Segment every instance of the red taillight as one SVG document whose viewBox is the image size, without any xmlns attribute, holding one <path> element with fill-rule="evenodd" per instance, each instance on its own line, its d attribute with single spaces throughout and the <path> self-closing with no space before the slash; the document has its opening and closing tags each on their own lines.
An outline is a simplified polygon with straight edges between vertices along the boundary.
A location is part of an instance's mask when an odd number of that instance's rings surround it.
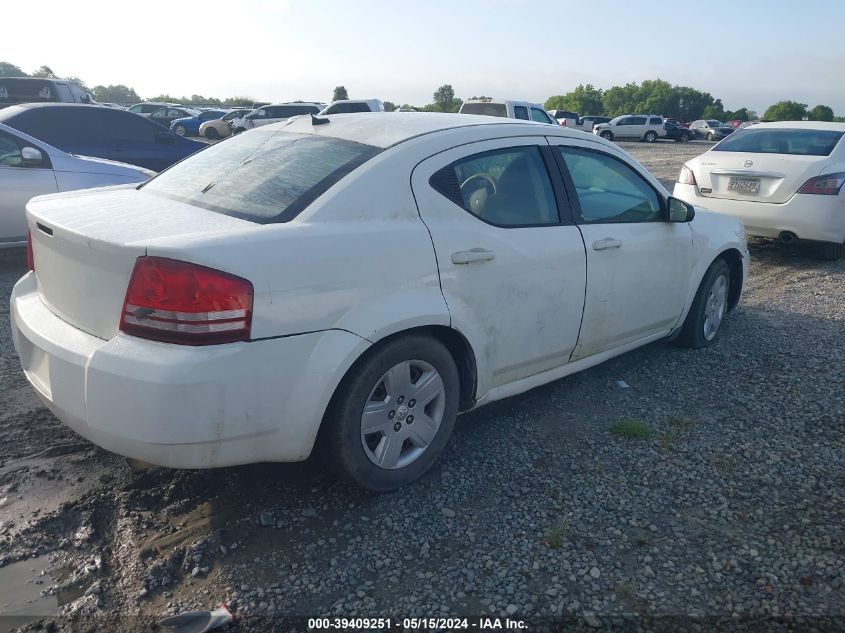
<svg viewBox="0 0 845 633">
<path fill-rule="evenodd" d="M 697 185 L 696 180 L 693 171 L 685 165 L 683 165 L 678 180 L 679 184 Z"/>
<path fill-rule="evenodd" d="M 26 252 L 27 262 L 27 267 L 29 271 L 34 271 L 34 258 L 32 242 L 31 232 L 28 231 L 27 236 L 27 248 Z"/>
<path fill-rule="evenodd" d="M 840 191 L 845 183 L 845 172 L 838 172 L 840 173 L 828 174 L 819 176 L 809 179 L 798 191 L 798 193 L 806 194 L 827 195 L 838 195 Z"/>
<path fill-rule="evenodd" d="M 120 330 L 138 337 L 165 342 L 192 345 L 206 345 L 249 340 L 253 301 L 253 286 L 249 281 L 224 272 L 191 263 L 161 257 L 139 257 L 136 262 L 127 290 L 120 321 Z"/>
</svg>

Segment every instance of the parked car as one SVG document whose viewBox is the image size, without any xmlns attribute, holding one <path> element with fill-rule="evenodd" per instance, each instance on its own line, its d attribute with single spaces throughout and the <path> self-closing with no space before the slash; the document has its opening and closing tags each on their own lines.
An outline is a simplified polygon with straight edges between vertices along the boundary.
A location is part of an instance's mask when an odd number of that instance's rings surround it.
<svg viewBox="0 0 845 633">
<path fill-rule="evenodd" d="M 0 108 L 25 103 L 92 103 L 93 99 L 91 95 L 75 83 L 57 79 L 46 79 L 26 77 L 0 77 Z"/>
<path fill-rule="evenodd" d="M 581 118 L 578 122 L 577 127 L 582 130 L 591 133 L 595 125 L 602 123 L 606 123 L 610 121 L 612 117 L 590 115 Z"/>
<path fill-rule="evenodd" d="M 695 349 L 715 343 L 725 314 L 739 302 L 749 262 L 739 220 L 704 212 L 669 196 L 658 180 L 615 145 L 577 131 L 481 116 L 423 113 L 336 116 L 316 129 L 310 117 L 266 127 L 212 146 L 137 188 L 39 199 L 27 205 L 33 269 L 16 284 L 11 297 L 13 340 L 27 379 L 61 421 L 104 448 L 149 463 L 178 468 L 204 468 L 263 461 L 296 461 L 308 458 L 318 438 L 326 463 L 359 485 L 384 492 L 415 480 L 430 468 L 448 441 L 457 414 L 563 377 L 650 342 L 672 336 Z M 568 197 L 560 184 L 574 183 Z"/>
<path fill-rule="evenodd" d="M 290 117 L 311 114 L 317 114 L 321 110 L 317 104 L 309 102 L 291 102 L 264 106 L 252 111 L 240 118 L 233 118 L 231 122 L 233 135 L 244 131 L 269 124 L 288 120 Z"/>
<path fill-rule="evenodd" d="M 708 141 L 717 141 L 726 137 L 734 131 L 734 128 L 717 120 L 699 120 L 691 123 L 689 129 L 693 131 L 697 138 L 702 138 Z"/>
<path fill-rule="evenodd" d="M 97 102 L 97 105 L 104 106 L 102 107 L 107 107 L 124 110 L 128 108 L 119 104 L 108 102 Z"/>
<path fill-rule="evenodd" d="M 688 142 L 695 138 L 694 132 L 686 128 L 682 127 L 668 121 L 664 124 L 665 134 L 665 138 L 673 140 L 677 142 Z"/>
<path fill-rule="evenodd" d="M 220 110 L 211 109 L 203 111 L 196 115 L 192 116 L 174 119 L 170 124 L 171 131 L 181 136 L 198 136 L 200 125 L 207 121 L 218 120 L 227 114 L 226 110 Z"/>
<path fill-rule="evenodd" d="M 816 242 L 823 257 L 832 260 L 842 257 L 845 240 L 845 140 L 845 123 L 790 122 L 760 123 L 736 132 L 702 155 L 684 164 L 674 191 L 676 196 L 693 204 L 704 206 L 717 213 L 739 217 L 749 235 L 791 242 L 798 240 Z"/>
<path fill-rule="evenodd" d="M 128 111 L 148 118 L 152 113 L 157 111 L 164 107 L 183 107 L 179 104 L 158 102 L 144 102 L 133 105 L 128 108 Z"/>
<path fill-rule="evenodd" d="M 688 129 L 689 127 L 689 123 L 682 122 L 681 120 L 673 118 L 664 118 L 664 123 L 670 123 L 676 126 L 676 127 Z"/>
<path fill-rule="evenodd" d="M 200 149 L 205 148 L 206 144 L 180 137 L 145 118 L 127 111 L 82 104 L 27 104 L 10 107 L 0 111 L 0 122 L 71 154 L 90 156 L 127 163 L 155 171 L 160 171 Z"/>
<path fill-rule="evenodd" d="M 580 118 L 581 118 L 579 114 L 573 112 L 561 110 L 551 110 L 547 113 L 561 125 L 574 128 L 578 127 Z"/>
<path fill-rule="evenodd" d="M 149 120 L 169 129 L 172 122 L 177 119 L 195 117 L 202 113 L 198 110 L 189 108 L 168 106 L 159 109 L 150 114 Z"/>
<path fill-rule="evenodd" d="M 622 139 L 637 139 L 649 142 L 655 142 L 658 138 L 665 136 L 664 121 L 660 115 L 624 115 L 612 119 L 608 122 L 594 125 L 592 133 L 607 140 Z"/>
<path fill-rule="evenodd" d="M 232 134 L 232 129 L 231 122 L 236 119 L 241 118 L 253 111 L 249 109 L 237 109 L 224 114 L 222 117 L 205 121 L 200 124 L 198 132 L 199 136 L 214 140 L 227 137 Z"/>
<path fill-rule="evenodd" d="M 546 124 L 559 125 L 539 104 L 521 101 L 484 99 L 464 101 L 459 110 L 459 114 L 467 114 L 500 117 L 524 120 L 530 120 Z"/>
<path fill-rule="evenodd" d="M 384 107 L 383 102 L 377 99 L 351 100 L 346 100 L 336 101 L 318 111 L 320 115 L 326 115 L 350 113 L 375 112 L 384 112 Z"/>
<path fill-rule="evenodd" d="M 0 123 L 0 249 L 25 246 L 27 231 L 25 205 L 32 197 L 44 194 L 69 191 L 107 185 L 143 182 L 155 173 L 129 165 L 95 158 L 73 156 L 19 131 Z"/>
</svg>

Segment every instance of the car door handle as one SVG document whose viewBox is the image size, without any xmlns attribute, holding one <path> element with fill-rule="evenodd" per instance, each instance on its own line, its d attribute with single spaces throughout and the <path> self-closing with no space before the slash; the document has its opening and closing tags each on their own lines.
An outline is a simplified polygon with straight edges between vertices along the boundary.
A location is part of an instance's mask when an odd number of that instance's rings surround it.
<svg viewBox="0 0 845 633">
<path fill-rule="evenodd" d="M 594 250 L 598 251 L 610 249 L 617 249 L 622 247 L 622 242 L 613 238 L 606 238 L 593 242 L 592 246 Z"/>
<path fill-rule="evenodd" d="M 455 264 L 461 265 L 476 262 L 480 262 L 493 260 L 495 257 L 495 253 L 491 251 L 480 248 L 475 248 L 473 249 L 456 252 L 451 255 L 451 261 Z"/>
</svg>

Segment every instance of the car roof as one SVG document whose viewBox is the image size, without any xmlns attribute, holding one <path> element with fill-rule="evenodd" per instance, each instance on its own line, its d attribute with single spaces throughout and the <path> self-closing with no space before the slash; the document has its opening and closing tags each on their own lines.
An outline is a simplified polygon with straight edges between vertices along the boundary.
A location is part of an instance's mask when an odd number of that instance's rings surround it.
<svg viewBox="0 0 845 633">
<path fill-rule="evenodd" d="M 845 123 L 817 121 L 777 121 L 779 122 L 758 123 L 754 125 L 754 129 L 802 129 L 821 130 L 845 132 Z"/>
<path fill-rule="evenodd" d="M 321 117 L 329 120 L 329 124 L 313 125 L 311 117 L 303 116 L 287 122 L 268 125 L 259 129 L 327 136 L 383 148 L 387 148 L 419 136 L 452 129 L 479 126 L 497 126 L 503 130 L 525 129 L 531 126 L 530 133 L 551 134 L 583 138 L 583 132 L 537 122 L 468 114 L 417 112 L 364 113 L 327 115 Z"/>
</svg>

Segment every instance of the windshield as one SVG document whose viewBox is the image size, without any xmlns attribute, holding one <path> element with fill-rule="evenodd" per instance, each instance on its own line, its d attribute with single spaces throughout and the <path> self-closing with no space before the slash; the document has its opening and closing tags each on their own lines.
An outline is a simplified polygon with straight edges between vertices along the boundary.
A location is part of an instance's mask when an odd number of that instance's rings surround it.
<svg viewBox="0 0 845 633">
<path fill-rule="evenodd" d="M 372 146 L 333 138 L 281 132 L 262 132 L 258 130 L 229 139 L 198 153 L 152 179 L 143 187 L 144 191 L 224 214 L 260 223 L 286 222 L 292 219 L 337 181 L 377 154 L 379 150 Z"/>
<path fill-rule="evenodd" d="M 236 111 L 230 112 L 223 117 L 223 120 L 226 121 L 233 120 L 231 119 L 242 117 L 250 112 L 247 110 L 240 110 Z"/>
<path fill-rule="evenodd" d="M 828 156 L 843 136 L 843 132 L 828 130 L 784 129 L 759 129 L 747 128 L 735 132 L 713 148 L 712 151 L 782 154 L 812 156 Z"/>
<path fill-rule="evenodd" d="M 507 113 L 505 104 L 497 103 L 464 103 L 460 110 L 461 113 L 501 117 L 506 117 Z"/>
<path fill-rule="evenodd" d="M 723 127 L 726 125 L 721 122 L 717 120 L 707 120 L 706 122 L 708 126 L 713 127 Z"/>
</svg>

